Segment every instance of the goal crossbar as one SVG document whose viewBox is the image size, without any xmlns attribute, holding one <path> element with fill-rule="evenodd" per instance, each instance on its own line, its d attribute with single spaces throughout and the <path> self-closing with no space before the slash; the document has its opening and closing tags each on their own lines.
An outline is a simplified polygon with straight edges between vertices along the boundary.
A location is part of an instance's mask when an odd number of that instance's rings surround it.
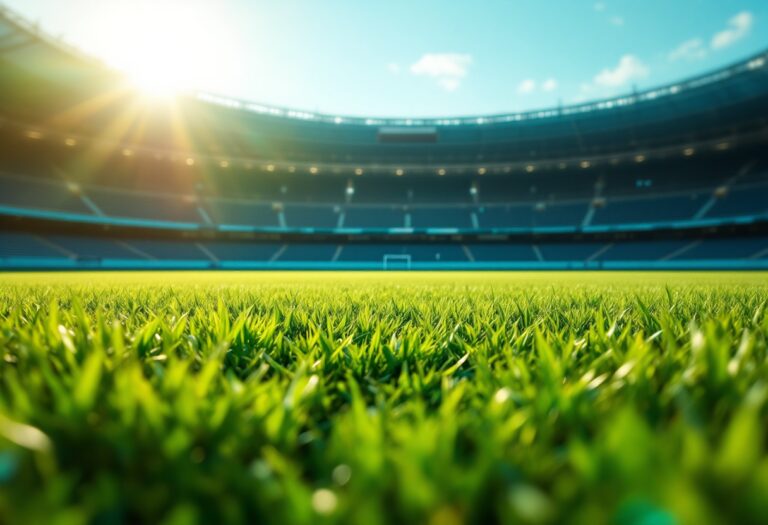
<svg viewBox="0 0 768 525">
<path fill-rule="evenodd" d="M 405 254 L 385 254 L 383 257 L 383 270 L 386 271 L 392 269 L 393 263 L 397 269 L 402 269 L 404 264 L 405 269 L 411 270 L 411 255 Z"/>
</svg>

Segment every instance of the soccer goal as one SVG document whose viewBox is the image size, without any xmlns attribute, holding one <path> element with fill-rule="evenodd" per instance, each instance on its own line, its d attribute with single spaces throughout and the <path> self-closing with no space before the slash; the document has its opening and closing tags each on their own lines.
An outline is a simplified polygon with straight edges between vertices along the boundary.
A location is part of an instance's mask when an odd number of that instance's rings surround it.
<svg viewBox="0 0 768 525">
<path fill-rule="evenodd" d="M 411 255 L 405 254 L 385 254 L 383 257 L 383 271 L 392 270 L 411 270 Z"/>
</svg>

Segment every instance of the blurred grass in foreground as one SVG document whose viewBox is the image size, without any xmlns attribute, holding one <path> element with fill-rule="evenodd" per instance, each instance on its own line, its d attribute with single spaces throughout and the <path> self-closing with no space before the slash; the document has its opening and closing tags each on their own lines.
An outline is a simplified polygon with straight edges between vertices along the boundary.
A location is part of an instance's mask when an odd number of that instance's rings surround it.
<svg viewBox="0 0 768 525">
<path fill-rule="evenodd" d="M 768 513 L 768 275 L 759 273 L 153 273 L 3 274 L 0 283 L 0 523 L 106 524 L 162 523 L 171 525 L 225 523 L 605 523 L 652 524 L 763 523 Z"/>
</svg>

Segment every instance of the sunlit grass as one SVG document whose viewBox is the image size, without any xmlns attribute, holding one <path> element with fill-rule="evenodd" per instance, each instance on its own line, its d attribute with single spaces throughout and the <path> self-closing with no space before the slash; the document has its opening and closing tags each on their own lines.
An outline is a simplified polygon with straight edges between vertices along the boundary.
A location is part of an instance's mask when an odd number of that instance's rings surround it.
<svg viewBox="0 0 768 525">
<path fill-rule="evenodd" d="M 4 523 L 543 523 L 760 523 L 768 513 L 768 312 L 768 275 L 759 273 L 231 273 L 176 273 L 0 274 L 0 521 Z"/>
</svg>

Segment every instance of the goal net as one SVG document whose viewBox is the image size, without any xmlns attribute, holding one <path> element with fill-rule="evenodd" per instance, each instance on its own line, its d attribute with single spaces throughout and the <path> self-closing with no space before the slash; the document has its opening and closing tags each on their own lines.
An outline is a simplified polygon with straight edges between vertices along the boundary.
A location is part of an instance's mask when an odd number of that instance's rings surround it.
<svg viewBox="0 0 768 525">
<path fill-rule="evenodd" d="M 406 254 L 385 254 L 383 257 L 383 271 L 392 270 L 411 270 L 411 256 Z"/>
</svg>

